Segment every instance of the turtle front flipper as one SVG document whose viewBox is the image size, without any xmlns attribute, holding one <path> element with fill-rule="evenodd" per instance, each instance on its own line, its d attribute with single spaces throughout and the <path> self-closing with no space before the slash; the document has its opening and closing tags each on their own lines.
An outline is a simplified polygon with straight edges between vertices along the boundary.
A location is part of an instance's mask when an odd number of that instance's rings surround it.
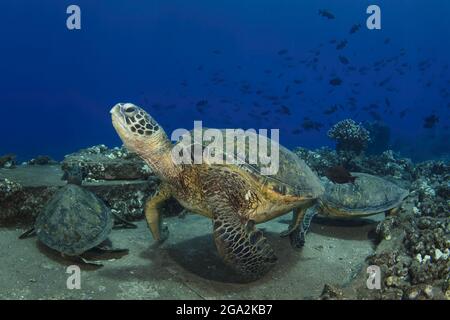
<svg viewBox="0 0 450 320">
<path fill-rule="evenodd" d="M 317 211 L 313 209 L 311 210 L 304 210 L 302 215 L 303 219 L 301 221 L 301 225 L 288 236 L 290 236 L 290 240 L 292 247 L 296 249 L 300 249 L 304 246 L 305 242 L 305 236 L 309 229 L 311 222 L 313 218 L 317 213 Z"/>
<path fill-rule="evenodd" d="M 155 240 L 161 242 L 165 241 L 169 235 L 169 231 L 167 226 L 163 225 L 162 219 L 159 208 L 161 204 L 170 198 L 171 194 L 169 189 L 167 185 L 163 183 L 155 195 L 147 200 L 145 207 L 145 215 L 151 232 Z"/>
<path fill-rule="evenodd" d="M 235 270 L 246 277 L 252 279 L 258 278 L 267 272 L 277 260 L 273 250 L 267 241 L 262 232 L 255 227 L 252 219 L 244 225 L 236 214 L 230 211 L 228 207 L 218 209 L 214 215 L 213 223 L 214 229 L 214 237 L 217 249 L 223 260 Z"/>
<path fill-rule="evenodd" d="M 260 277 L 270 270 L 277 260 L 273 250 L 261 231 L 255 227 L 255 222 L 249 218 L 260 200 L 253 186 L 237 172 L 226 168 L 216 169 L 216 171 L 211 170 L 210 175 L 204 180 L 209 189 L 206 196 L 213 219 L 214 239 L 219 254 L 228 265 L 248 280 L 254 280 Z"/>
</svg>

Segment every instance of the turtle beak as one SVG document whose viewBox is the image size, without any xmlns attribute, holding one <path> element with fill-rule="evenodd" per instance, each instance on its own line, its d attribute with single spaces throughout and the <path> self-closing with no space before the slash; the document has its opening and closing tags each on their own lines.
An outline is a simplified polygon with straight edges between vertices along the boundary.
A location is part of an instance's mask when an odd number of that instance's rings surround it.
<svg viewBox="0 0 450 320">
<path fill-rule="evenodd" d="M 120 114 L 121 112 L 121 108 L 122 110 L 123 103 L 118 103 L 113 107 L 111 108 L 110 113 L 110 114 L 114 115 L 112 114 Z"/>
<path fill-rule="evenodd" d="M 113 125 L 120 136 L 122 132 L 126 131 L 125 121 L 125 117 L 122 111 L 123 103 L 117 103 L 110 111 L 111 116 Z"/>
</svg>

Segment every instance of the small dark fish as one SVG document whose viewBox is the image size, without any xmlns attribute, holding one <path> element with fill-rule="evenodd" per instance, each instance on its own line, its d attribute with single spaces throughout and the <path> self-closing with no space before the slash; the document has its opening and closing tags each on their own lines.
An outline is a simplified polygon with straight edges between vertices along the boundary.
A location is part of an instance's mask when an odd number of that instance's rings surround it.
<svg viewBox="0 0 450 320">
<path fill-rule="evenodd" d="M 343 40 L 337 44 L 336 47 L 337 50 L 340 50 L 346 47 L 347 43 L 348 43 L 347 40 Z"/>
<path fill-rule="evenodd" d="M 390 42 L 390 38 L 387 38 L 384 40 L 384 44 L 389 44 Z"/>
<path fill-rule="evenodd" d="M 334 14 L 330 12 L 331 11 L 325 9 L 321 9 L 320 11 L 319 9 L 319 15 L 320 15 L 329 19 L 335 19 L 335 18 Z"/>
<path fill-rule="evenodd" d="M 390 77 L 388 77 L 383 80 L 379 82 L 379 86 L 381 87 L 385 85 L 390 81 L 392 77 L 388 76 Z"/>
<path fill-rule="evenodd" d="M 313 130 L 320 131 L 320 130 L 323 126 L 323 124 L 319 122 L 312 120 L 306 117 L 305 117 L 301 125 L 302 128 L 307 131 Z"/>
<path fill-rule="evenodd" d="M 215 50 L 213 50 L 212 53 L 217 55 L 221 54 L 221 51 L 217 49 Z"/>
<path fill-rule="evenodd" d="M 355 33 L 361 28 L 361 24 L 354 24 L 351 28 L 349 32 L 350 34 L 354 34 Z"/>
<path fill-rule="evenodd" d="M 338 77 L 334 78 L 329 81 L 330 84 L 334 86 L 338 86 L 342 84 L 342 80 Z"/>
<path fill-rule="evenodd" d="M 328 115 L 332 114 L 338 110 L 338 106 L 336 105 L 334 105 L 324 111 L 323 113 L 327 115 Z"/>
<path fill-rule="evenodd" d="M 354 183 L 356 177 L 352 176 L 350 172 L 345 168 L 341 165 L 337 166 L 335 166 L 327 169 L 325 173 L 325 176 L 334 183 L 341 184 L 350 183 Z"/>
<path fill-rule="evenodd" d="M 379 113 L 378 113 L 375 111 L 370 111 L 369 114 L 373 119 L 377 121 L 381 121 L 382 119 L 382 118 Z"/>
<path fill-rule="evenodd" d="M 197 102 L 196 105 L 198 107 L 202 107 L 207 105 L 208 103 L 208 101 L 206 100 L 201 100 Z"/>
<path fill-rule="evenodd" d="M 289 52 L 288 51 L 287 49 L 286 49 L 282 49 L 278 51 L 278 55 L 284 55 Z"/>
<path fill-rule="evenodd" d="M 339 59 L 342 64 L 347 65 L 349 62 L 349 60 L 344 56 L 339 56 Z"/>
<path fill-rule="evenodd" d="M 385 100 L 386 105 L 389 107 L 391 106 L 390 100 L 386 97 Z"/>
<path fill-rule="evenodd" d="M 280 114 L 289 115 L 291 115 L 291 112 L 289 108 L 283 105 L 278 110 L 278 111 Z"/>
<path fill-rule="evenodd" d="M 399 117 L 401 118 L 405 117 L 405 116 L 409 110 L 409 108 L 407 108 L 403 110 L 399 113 Z"/>
<path fill-rule="evenodd" d="M 439 121 L 439 117 L 437 117 L 437 116 L 433 114 L 429 116 L 425 118 L 424 117 L 424 122 L 423 127 L 429 129 L 433 128 Z"/>
<path fill-rule="evenodd" d="M 279 99 L 279 97 L 275 95 L 272 95 L 268 96 L 264 96 L 264 98 L 271 101 L 275 101 Z"/>
</svg>

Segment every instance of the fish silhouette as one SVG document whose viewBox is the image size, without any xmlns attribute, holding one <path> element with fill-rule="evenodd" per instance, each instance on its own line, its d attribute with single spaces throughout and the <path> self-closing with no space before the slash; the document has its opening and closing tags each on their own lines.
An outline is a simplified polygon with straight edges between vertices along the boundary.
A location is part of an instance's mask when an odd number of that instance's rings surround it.
<svg viewBox="0 0 450 320">
<path fill-rule="evenodd" d="M 338 165 L 338 166 L 331 167 L 326 170 L 325 175 L 326 177 L 334 183 L 341 184 L 350 183 L 354 183 L 356 177 L 352 176 L 350 172 L 344 167 L 342 165 Z"/>
</svg>

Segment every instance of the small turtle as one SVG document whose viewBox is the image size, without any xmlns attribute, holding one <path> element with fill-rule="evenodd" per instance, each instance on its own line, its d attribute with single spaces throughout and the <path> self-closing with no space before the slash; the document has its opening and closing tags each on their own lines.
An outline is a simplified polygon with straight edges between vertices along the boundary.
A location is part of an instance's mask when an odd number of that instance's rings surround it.
<svg viewBox="0 0 450 320">
<path fill-rule="evenodd" d="M 323 192 L 323 187 L 319 179 L 306 164 L 286 148 L 279 146 L 279 170 L 274 175 L 262 175 L 262 163 L 252 164 L 248 161 L 241 164 L 215 164 L 205 161 L 200 164 L 191 163 L 177 164 L 172 157 L 173 148 L 181 144 L 173 145 L 160 125 L 142 109 L 130 103 L 119 103 L 111 109 L 113 125 L 127 148 L 144 159 L 162 181 L 158 194 L 150 198 L 146 204 L 145 214 L 151 231 L 156 240 L 162 241 L 168 237 L 167 228 L 162 228 L 159 205 L 172 196 L 187 210 L 206 216 L 213 220 L 213 235 L 219 254 L 226 263 L 246 278 L 255 279 L 267 272 L 274 264 L 277 259 L 261 230 L 256 229 L 255 224 L 265 222 L 294 210 L 294 220 L 290 229 L 290 233 L 297 229 L 307 208 L 313 205 Z M 204 151 L 209 145 L 201 143 L 201 150 Z M 250 143 L 246 140 L 244 149 L 248 149 Z M 237 150 L 244 145 L 238 140 Z M 195 147 L 195 143 L 184 147 Z M 254 138 L 261 137 L 255 133 Z M 226 158 L 231 155 L 223 154 Z"/>
<path fill-rule="evenodd" d="M 325 177 L 322 179 L 325 190 L 324 194 L 319 198 L 317 210 L 309 210 L 305 216 L 301 228 L 301 232 L 297 233 L 300 238 L 294 243 L 304 245 L 304 238 L 314 214 L 337 218 L 351 218 L 368 216 L 378 214 L 384 212 L 392 214 L 397 212 L 402 202 L 410 193 L 406 190 L 401 188 L 395 184 L 382 178 L 365 173 L 351 172 L 351 176 L 354 177 L 353 181 L 348 183 L 334 183 Z"/>
<path fill-rule="evenodd" d="M 46 205 L 43 210 L 36 219 L 34 227 L 18 237 L 22 239 L 35 234 L 40 241 L 47 246 L 59 252 L 64 256 L 68 256 L 73 257 L 77 260 L 87 264 L 102 266 L 97 262 L 89 261 L 79 256 L 92 248 L 104 253 L 127 253 L 128 249 L 111 249 L 106 243 L 107 238 L 114 225 L 113 215 L 108 207 L 97 197 L 91 192 L 79 186 L 82 182 L 74 176 L 68 181 L 76 181 L 76 184 L 68 184 L 56 192 Z M 120 222 L 129 227 L 135 226 L 127 222 L 120 218 Z"/>
</svg>

